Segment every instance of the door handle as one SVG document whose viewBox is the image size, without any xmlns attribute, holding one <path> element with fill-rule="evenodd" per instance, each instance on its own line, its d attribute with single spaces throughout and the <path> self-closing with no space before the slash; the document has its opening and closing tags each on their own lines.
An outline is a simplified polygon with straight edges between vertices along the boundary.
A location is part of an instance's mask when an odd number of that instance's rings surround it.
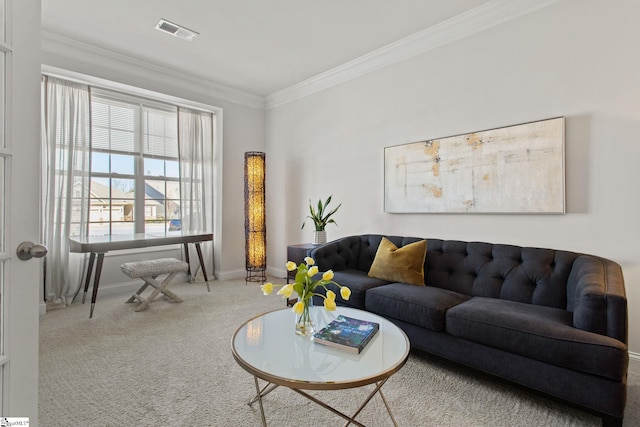
<svg viewBox="0 0 640 427">
<path fill-rule="evenodd" d="M 48 251 L 47 247 L 41 244 L 35 244 L 29 241 L 25 241 L 20 244 L 17 249 L 17 254 L 18 258 L 25 261 L 31 259 L 32 257 L 41 258 L 45 256 Z"/>
</svg>

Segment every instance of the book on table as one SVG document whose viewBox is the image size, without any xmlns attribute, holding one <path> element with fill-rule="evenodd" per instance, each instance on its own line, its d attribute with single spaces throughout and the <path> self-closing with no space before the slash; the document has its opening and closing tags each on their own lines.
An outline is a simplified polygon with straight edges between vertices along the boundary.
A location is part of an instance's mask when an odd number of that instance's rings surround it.
<svg viewBox="0 0 640 427">
<path fill-rule="evenodd" d="M 315 342 L 321 344 L 338 348 L 357 354 L 361 352 L 379 329 L 379 324 L 375 322 L 367 321 L 340 315 L 318 332 L 314 334 L 314 338 Z"/>
</svg>

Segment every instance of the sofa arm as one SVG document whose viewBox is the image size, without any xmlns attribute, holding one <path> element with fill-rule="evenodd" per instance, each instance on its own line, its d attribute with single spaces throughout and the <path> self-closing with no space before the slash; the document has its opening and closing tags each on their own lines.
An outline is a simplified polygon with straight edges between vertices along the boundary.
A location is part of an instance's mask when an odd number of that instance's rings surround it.
<svg viewBox="0 0 640 427">
<path fill-rule="evenodd" d="M 357 268 L 357 261 L 359 257 L 360 245 L 360 236 L 349 236 L 332 241 L 313 248 L 309 253 L 321 271 L 330 269 L 338 271 L 350 268 Z"/>
<path fill-rule="evenodd" d="M 573 323 L 575 327 L 614 338 L 626 344 L 628 336 L 627 325 L 628 320 L 626 295 L 623 274 L 620 265 L 610 260 L 588 255 L 581 255 L 575 260 L 569 280 L 569 284 L 574 284 L 575 288 L 570 290 L 568 303 L 573 306 Z"/>
</svg>

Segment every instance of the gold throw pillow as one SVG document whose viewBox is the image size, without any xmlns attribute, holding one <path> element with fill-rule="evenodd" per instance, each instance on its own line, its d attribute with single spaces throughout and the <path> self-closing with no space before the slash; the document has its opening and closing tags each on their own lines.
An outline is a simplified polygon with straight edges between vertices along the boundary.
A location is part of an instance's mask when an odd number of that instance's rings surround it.
<svg viewBox="0 0 640 427">
<path fill-rule="evenodd" d="M 396 282 L 401 282 L 415 285 L 424 286 L 424 265 L 427 247 L 427 241 L 423 240 L 412 243 L 399 248 L 386 238 L 383 237 L 377 250 L 375 257 L 367 276 L 371 277 Z"/>
</svg>

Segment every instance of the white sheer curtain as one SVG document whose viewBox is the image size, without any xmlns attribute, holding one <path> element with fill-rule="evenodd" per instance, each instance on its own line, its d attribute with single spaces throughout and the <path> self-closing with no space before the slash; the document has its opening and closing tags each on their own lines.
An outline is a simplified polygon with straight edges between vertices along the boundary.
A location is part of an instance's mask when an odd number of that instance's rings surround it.
<svg viewBox="0 0 640 427">
<path fill-rule="evenodd" d="M 45 298 L 48 303 L 69 305 L 81 282 L 82 270 L 84 258 L 81 254 L 69 254 L 69 236 L 86 235 L 87 229 L 89 194 L 90 144 L 90 95 L 88 86 L 46 76 L 43 79 L 43 94 L 44 98 L 42 115 L 43 169 L 43 199 L 44 213 L 43 240 L 48 249 L 45 279 Z"/>
<path fill-rule="evenodd" d="M 180 107 L 178 111 L 178 128 L 180 167 L 180 177 L 182 230 L 189 231 L 212 231 L 213 225 L 213 132 L 214 121 L 212 113 L 188 109 Z M 206 242 L 202 246 L 206 269 L 209 280 L 214 279 L 213 256 L 213 242 Z"/>
</svg>

